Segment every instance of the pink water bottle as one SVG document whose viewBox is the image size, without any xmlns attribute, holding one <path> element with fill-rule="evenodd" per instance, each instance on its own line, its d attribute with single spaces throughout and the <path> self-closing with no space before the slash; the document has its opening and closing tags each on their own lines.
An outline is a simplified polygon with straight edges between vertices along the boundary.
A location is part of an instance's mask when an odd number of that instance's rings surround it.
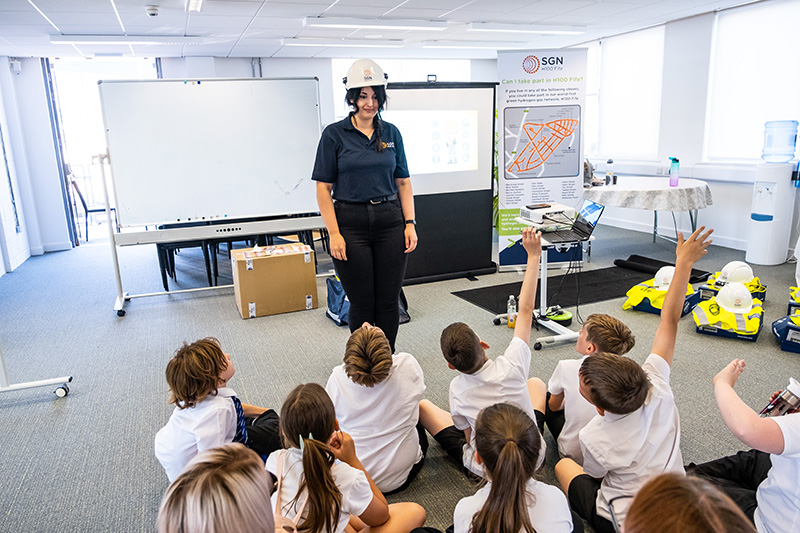
<svg viewBox="0 0 800 533">
<path fill-rule="evenodd" d="M 679 159 L 674 157 L 670 157 L 671 163 L 670 167 L 669 182 L 669 187 L 677 187 L 679 182 Z"/>
</svg>

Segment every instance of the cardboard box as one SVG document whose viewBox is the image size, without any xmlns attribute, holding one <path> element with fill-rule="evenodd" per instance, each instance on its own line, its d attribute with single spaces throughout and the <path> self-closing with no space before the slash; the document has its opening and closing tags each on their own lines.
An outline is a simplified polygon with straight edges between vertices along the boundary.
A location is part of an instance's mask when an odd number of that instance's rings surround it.
<svg viewBox="0 0 800 533">
<path fill-rule="evenodd" d="M 318 307 L 314 251 L 307 245 L 293 243 L 259 248 L 234 250 L 231 256 L 236 303 L 242 318 L 251 318 L 314 308 Z"/>
</svg>

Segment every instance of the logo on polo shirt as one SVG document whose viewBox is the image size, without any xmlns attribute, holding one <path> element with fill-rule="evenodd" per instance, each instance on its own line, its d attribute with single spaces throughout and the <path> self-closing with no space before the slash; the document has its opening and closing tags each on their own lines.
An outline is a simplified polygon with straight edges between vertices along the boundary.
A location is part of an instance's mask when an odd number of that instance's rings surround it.
<svg viewBox="0 0 800 533">
<path fill-rule="evenodd" d="M 395 143 L 393 142 L 384 142 L 383 141 L 382 146 L 384 149 L 389 148 L 393 148 L 395 147 Z"/>
</svg>

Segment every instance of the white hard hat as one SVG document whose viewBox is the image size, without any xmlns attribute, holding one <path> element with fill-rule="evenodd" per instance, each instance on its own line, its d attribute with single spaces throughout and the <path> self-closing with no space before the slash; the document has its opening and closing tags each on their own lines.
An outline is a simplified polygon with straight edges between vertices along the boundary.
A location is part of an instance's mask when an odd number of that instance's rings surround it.
<svg viewBox="0 0 800 533">
<path fill-rule="evenodd" d="M 739 314 L 743 314 L 749 312 L 752 307 L 752 297 L 746 286 L 738 282 L 729 282 L 721 288 L 716 296 L 716 302 L 721 308 L 732 313 Z"/>
<path fill-rule="evenodd" d="M 673 278 L 675 270 L 675 266 L 664 266 L 658 270 L 654 278 L 654 287 L 661 290 L 667 290 Z"/>
<path fill-rule="evenodd" d="M 388 77 L 377 63 L 369 59 L 361 59 L 352 64 L 343 81 L 347 90 L 354 88 L 383 85 L 385 87 L 388 82 Z"/>
<path fill-rule="evenodd" d="M 748 264 L 742 261 L 731 261 L 723 267 L 716 281 L 716 285 L 721 287 L 728 283 L 732 282 L 747 283 L 751 281 L 754 277 L 752 269 Z"/>
</svg>

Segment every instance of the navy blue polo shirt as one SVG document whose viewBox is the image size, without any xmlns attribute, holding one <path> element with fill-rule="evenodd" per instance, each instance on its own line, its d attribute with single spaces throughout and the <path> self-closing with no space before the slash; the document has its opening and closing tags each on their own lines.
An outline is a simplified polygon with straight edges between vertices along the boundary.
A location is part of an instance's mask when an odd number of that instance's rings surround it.
<svg viewBox="0 0 800 533">
<path fill-rule="evenodd" d="M 382 142 L 386 144 L 382 153 L 375 150 L 375 134 L 371 140 L 352 125 L 350 115 L 341 121 L 328 125 L 323 132 L 318 146 L 312 180 L 333 184 L 332 195 L 334 199 L 353 202 L 366 202 L 372 199 L 395 194 L 399 191 L 395 180 L 410 177 L 401 135 L 398 129 L 392 124 L 381 120 L 382 132 Z"/>
</svg>

